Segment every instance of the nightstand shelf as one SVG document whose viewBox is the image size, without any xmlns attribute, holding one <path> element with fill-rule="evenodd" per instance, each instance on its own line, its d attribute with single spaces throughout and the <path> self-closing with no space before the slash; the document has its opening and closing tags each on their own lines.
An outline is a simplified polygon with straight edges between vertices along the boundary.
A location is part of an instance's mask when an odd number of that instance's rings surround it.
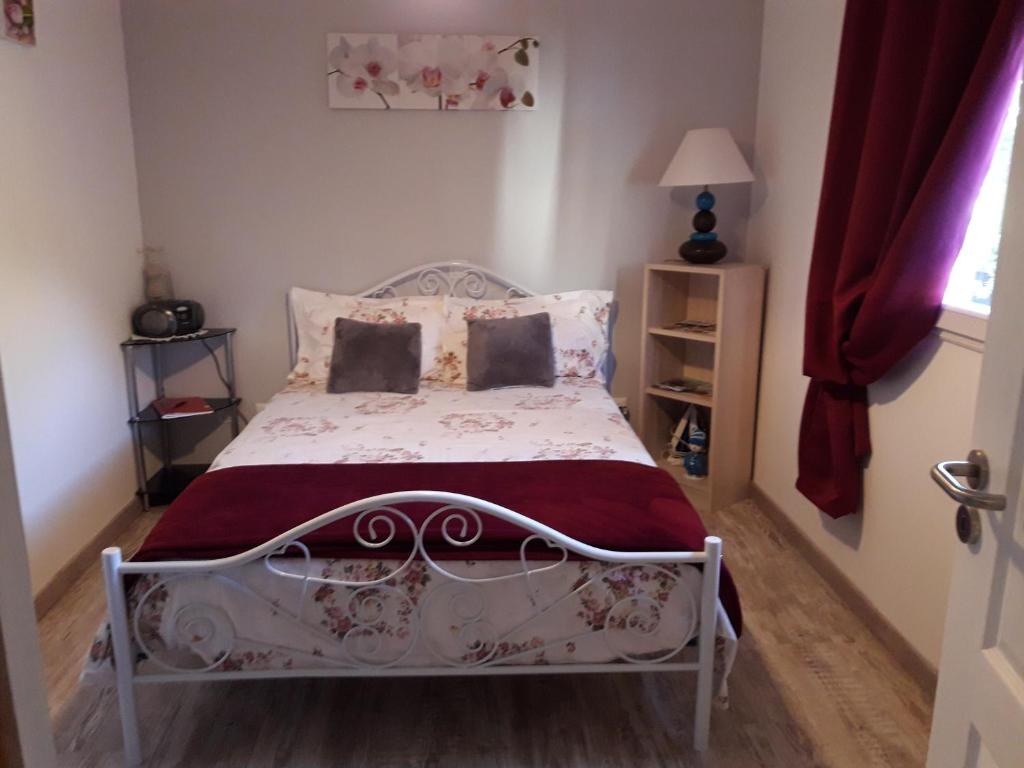
<svg viewBox="0 0 1024 768">
<path fill-rule="evenodd" d="M 174 419 L 173 421 L 207 417 L 236 406 L 242 402 L 239 398 L 204 398 L 205 402 L 211 407 L 211 411 Z M 128 423 L 144 423 L 170 421 L 162 418 L 151 403 L 134 417 L 128 419 Z"/>
<path fill-rule="evenodd" d="M 121 347 L 140 346 L 148 347 L 173 345 L 213 339 L 232 335 L 236 332 L 236 328 L 205 328 L 193 333 L 162 338 L 152 337 L 133 336 L 121 343 Z"/>
<path fill-rule="evenodd" d="M 163 467 L 147 480 L 145 494 L 145 498 L 150 506 L 160 506 L 169 504 L 194 480 L 207 471 L 210 465 L 202 464 L 178 464 L 167 467 Z"/>
<path fill-rule="evenodd" d="M 241 402 L 235 392 L 233 345 L 234 328 L 214 328 L 195 334 L 166 339 L 130 338 L 121 344 L 124 360 L 129 410 L 128 423 L 132 431 L 137 487 L 137 493 L 146 509 L 156 505 L 169 504 L 196 478 L 207 470 L 208 464 L 174 464 L 171 455 L 170 433 L 172 425 L 225 414 L 230 420 L 232 436 L 237 436 L 239 431 L 239 406 Z M 138 356 L 142 350 L 148 348 L 156 399 L 166 398 L 161 347 L 199 342 L 204 344 L 215 362 L 227 396 L 203 398 L 212 411 L 176 418 L 162 418 L 151 403 L 144 407 L 140 407 L 137 376 Z M 160 442 L 161 468 L 150 477 L 147 467 L 143 430 L 146 425 L 158 425 Z M 215 349 L 209 344 L 209 340 L 218 340 L 221 344 L 224 365 L 222 373 Z"/>
<path fill-rule="evenodd" d="M 747 497 L 751 473 L 765 273 L 761 266 L 736 263 L 705 266 L 673 261 L 646 265 L 645 273 L 642 329 L 640 412 L 637 427 L 643 442 L 659 464 L 677 480 L 695 506 L 702 511 L 715 510 Z M 703 478 L 691 478 L 682 466 L 666 463 L 666 453 L 674 429 L 690 405 L 696 405 L 708 434 L 708 475 Z M 678 392 L 657 388 L 656 383 L 679 378 L 700 380 L 710 385 L 710 393 Z M 714 332 L 705 333 L 671 327 L 682 321 L 714 323 Z"/>
</svg>

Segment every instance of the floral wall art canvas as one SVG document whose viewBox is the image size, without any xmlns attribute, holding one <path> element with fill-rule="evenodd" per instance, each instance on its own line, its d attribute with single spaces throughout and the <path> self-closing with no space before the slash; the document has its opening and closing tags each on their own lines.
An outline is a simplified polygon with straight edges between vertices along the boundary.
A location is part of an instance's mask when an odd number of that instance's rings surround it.
<svg viewBox="0 0 1024 768">
<path fill-rule="evenodd" d="M 531 36 L 501 36 L 331 33 L 327 36 L 329 105 L 333 109 L 531 110 L 536 107 L 539 42 Z"/>
<path fill-rule="evenodd" d="M 3 20 L 4 38 L 26 45 L 35 45 L 35 34 L 33 0 L 2 0 L 4 13 Z"/>
</svg>

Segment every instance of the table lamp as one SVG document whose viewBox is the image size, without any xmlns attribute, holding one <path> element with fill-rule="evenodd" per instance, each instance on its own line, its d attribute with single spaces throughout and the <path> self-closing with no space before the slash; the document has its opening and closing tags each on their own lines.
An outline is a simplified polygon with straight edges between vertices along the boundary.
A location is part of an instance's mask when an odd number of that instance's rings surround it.
<svg viewBox="0 0 1024 768">
<path fill-rule="evenodd" d="M 658 185 L 662 187 L 691 186 L 704 186 L 696 198 L 697 211 L 693 219 L 694 233 L 679 248 L 679 255 L 688 262 L 699 264 L 711 264 L 726 256 L 727 248 L 714 231 L 716 217 L 712 211 L 716 199 L 708 188 L 708 184 L 722 184 L 754 181 L 754 177 L 727 127 L 688 130 Z"/>
</svg>

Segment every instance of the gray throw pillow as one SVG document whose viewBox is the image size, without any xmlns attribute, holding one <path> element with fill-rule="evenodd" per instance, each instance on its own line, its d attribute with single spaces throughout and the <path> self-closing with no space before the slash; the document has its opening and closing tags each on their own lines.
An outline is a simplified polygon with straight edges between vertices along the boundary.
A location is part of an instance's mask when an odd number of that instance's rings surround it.
<svg viewBox="0 0 1024 768">
<path fill-rule="evenodd" d="M 554 357 L 550 316 L 546 312 L 511 318 L 491 319 L 474 319 L 468 321 L 467 374 L 467 390 L 474 391 L 516 386 L 536 386 L 553 387 L 555 378 Z"/>
<path fill-rule="evenodd" d="M 328 393 L 367 392 L 387 392 L 415 394 L 418 390 L 421 367 L 421 325 L 417 323 L 393 324 L 377 324 L 337 317 L 335 324 L 335 335 L 327 385 Z"/>
</svg>

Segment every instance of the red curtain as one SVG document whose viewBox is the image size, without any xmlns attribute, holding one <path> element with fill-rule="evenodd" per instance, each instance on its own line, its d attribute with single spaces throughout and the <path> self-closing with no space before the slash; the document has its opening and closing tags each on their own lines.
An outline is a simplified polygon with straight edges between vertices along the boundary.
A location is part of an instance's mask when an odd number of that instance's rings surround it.
<svg viewBox="0 0 1024 768">
<path fill-rule="evenodd" d="M 963 240 L 975 199 L 988 167 L 1020 72 L 1024 50 L 1024 0 L 847 0 L 825 169 L 809 278 L 803 372 L 810 378 L 800 430 L 798 489 L 828 515 L 836 518 L 859 510 L 862 460 L 870 451 L 866 387 L 886 373 L 926 336 L 937 320 L 947 277 Z"/>
</svg>

